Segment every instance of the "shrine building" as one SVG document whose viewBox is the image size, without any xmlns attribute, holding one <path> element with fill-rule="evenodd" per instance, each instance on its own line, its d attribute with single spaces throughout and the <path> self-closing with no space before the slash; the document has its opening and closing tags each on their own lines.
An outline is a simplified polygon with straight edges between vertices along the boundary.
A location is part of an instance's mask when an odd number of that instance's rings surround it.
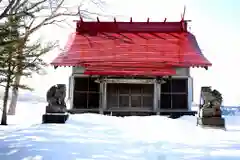
<svg viewBox="0 0 240 160">
<path fill-rule="evenodd" d="M 148 18 L 146 22 L 134 22 L 131 18 L 129 22 L 122 22 L 115 19 L 111 22 L 106 22 L 100 21 L 98 17 L 96 21 L 85 21 L 82 19 L 76 22 L 76 32 L 70 36 L 69 40 L 64 52 L 54 59 L 51 64 L 55 67 L 68 66 L 72 67 L 72 74 L 70 78 L 70 85 L 69 92 L 71 100 L 70 109 L 72 113 L 96 113 L 116 115 L 147 115 L 176 113 L 185 114 L 193 114 L 191 107 L 193 99 L 193 79 L 190 74 L 190 67 L 202 67 L 206 69 L 212 64 L 204 57 L 201 51 L 194 35 L 188 31 L 188 21 L 183 19 L 178 22 L 150 22 Z"/>
</svg>

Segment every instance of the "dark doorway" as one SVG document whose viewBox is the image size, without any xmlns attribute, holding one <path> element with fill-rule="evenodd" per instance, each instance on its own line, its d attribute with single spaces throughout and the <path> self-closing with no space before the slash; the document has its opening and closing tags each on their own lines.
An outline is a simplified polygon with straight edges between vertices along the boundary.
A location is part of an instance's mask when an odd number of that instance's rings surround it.
<svg viewBox="0 0 240 160">
<path fill-rule="evenodd" d="M 153 84 L 108 84 L 107 87 L 107 100 L 108 108 L 152 108 L 153 106 L 153 92 L 154 88 Z"/>
<path fill-rule="evenodd" d="M 96 78 L 88 77 L 75 77 L 74 88 L 73 107 L 79 109 L 90 109 L 99 108 L 99 84 L 97 83 L 95 83 Z"/>
<path fill-rule="evenodd" d="M 167 80 L 167 82 L 161 85 L 161 109 L 188 109 L 188 79 L 186 78 L 178 78 L 176 79 L 171 79 Z"/>
</svg>

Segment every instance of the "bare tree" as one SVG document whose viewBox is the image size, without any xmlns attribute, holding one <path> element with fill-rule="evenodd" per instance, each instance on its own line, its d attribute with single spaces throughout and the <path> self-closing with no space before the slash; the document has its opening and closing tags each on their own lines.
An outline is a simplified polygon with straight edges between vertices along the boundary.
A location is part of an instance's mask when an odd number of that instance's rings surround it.
<svg viewBox="0 0 240 160">
<path fill-rule="evenodd" d="M 45 11 L 47 10 L 56 11 L 57 8 L 58 15 L 59 16 L 55 15 L 56 17 L 64 15 L 69 16 L 77 16 L 81 15 L 82 17 L 89 18 L 89 16 L 94 15 L 100 15 L 96 12 L 90 12 L 87 8 L 83 9 L 84 4 L 89 3 L 91 3 L 95 5 L 100 9 L 102 10 L 105 3 L 104 0 L 82 0 L 78 3 L 80 4 L 75 4 L 71 6 L 69 5 L 65 5 L 67 1 L 68 0 L 0 0 L 0 9 L 3 11 L 0 11 L 0 20 L 9 16 L 14 16 L 14 15 L 18 16 L 22 16 L 26 15 L 31 16 L 37 16 L 33 14 L 37 11 L 38 13 L 44 9 Z M 68 11 L 71 10 L 76 10 L 72 12 Z M 61 11 L 58 9 L 62 9 Z"/>
</svg>

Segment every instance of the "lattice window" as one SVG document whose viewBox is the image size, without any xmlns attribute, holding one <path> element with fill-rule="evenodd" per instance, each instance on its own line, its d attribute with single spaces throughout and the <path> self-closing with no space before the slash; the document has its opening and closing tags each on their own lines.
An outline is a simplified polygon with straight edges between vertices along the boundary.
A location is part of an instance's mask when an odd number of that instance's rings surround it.
<svg viewBox="0 0 240 160">
<path fill-rule="evenodd" d="M 161 109 L 187 109 L 188 107 L 188 79 L 186 78 L 177 78 L 175 79 L 170 79 L 165 83 L 161 85 Z"/>
<path fill-rule="evenodd" d="M 152 108 L 153 106 L 153 84 L 108 84 L 107 88 L 108 90 L 108 95 L 107 99 L 108 103 L 108 108 L 126 108 L 124 107 L 133 108 Z"/>
<path fill-rule="evenodd" d="M 95 108 L 99 108 L 99 84 L 97 83 L 95 83 L 96 78 L 86 77 L 77 77 L 75 78 L 74 93 L 74 97 L 73 102 L 74 108 L 83 108 L 87 109 Z"/>
</svg>

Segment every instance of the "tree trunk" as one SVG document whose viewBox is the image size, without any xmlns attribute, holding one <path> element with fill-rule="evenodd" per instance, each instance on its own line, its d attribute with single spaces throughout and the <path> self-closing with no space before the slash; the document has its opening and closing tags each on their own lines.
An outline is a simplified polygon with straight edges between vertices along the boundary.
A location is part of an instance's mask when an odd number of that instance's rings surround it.
<svg viewBox="0 0 240 160">
<path fill-rule="evenodd" d="M 12 91 L 12 96 L 8 112 L 8 115 L 15 115 L 17 103 L 19 92 L 19 86 L 22 74 L 22 68 L 23 64 L 21 63 L 23 63 L 21 59 L 21 57 L 23 53 L 24 43 L 25 45 L 26 40 L 26 38 L 23 43 L 19 46 L 19 49 L 17 53 L 18 54 L 17 59 L 17 66 L 16 71 L 17 69 L 17 74 L 15 75 L 14 84 Z"/>
<path fill-rule="evenodd" d="M 11 101 L 8 112 L 8 115 L 15 115 L 16 111 L 16 107 L 18 98 L 18 93 L 19 89 L 18 91 L 18 86 L 20 83 L 21 76 L 19 75 L 18 74 L 15 78 L 14 86 L 12 90 L 12 94 Z"/>
<path fill-rule="evenodd" d="M 1 121 L 1 125 L 7 125 L 7 105 L 9 93 L 10 83 L 11 79 L 11 75 L 8 75 L 7 82 L 5 89 L 3 101 L 3 108 Z"/>
</svg>

